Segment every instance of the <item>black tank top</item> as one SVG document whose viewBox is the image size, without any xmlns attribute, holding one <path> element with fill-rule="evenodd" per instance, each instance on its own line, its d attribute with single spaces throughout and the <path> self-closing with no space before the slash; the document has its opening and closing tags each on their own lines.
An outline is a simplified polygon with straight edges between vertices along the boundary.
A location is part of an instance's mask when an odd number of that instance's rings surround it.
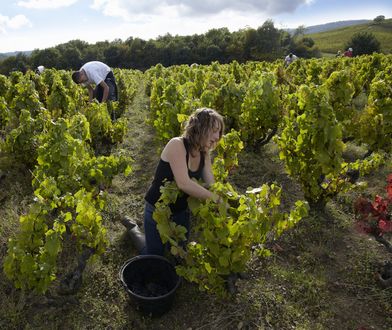
<svg viewBox="0 0 392 330">
<path fill-rule="evenodd" d="M 168 181 L 174 181 L 174 176 L 169 162 L 163 161 L 161 158 L 156 169 L 153 181 L 145 196 L 146 201 L 153 205 L 157 202 L 161 195 L 160 191 L 160 187 L 162 186 L 165 179 Z M 187 207 L 187 200 L 188 196 L 185 192 L 179 196 L 175 204 L 170 205 L 172 212 L 177 212 L 185 210 Z M 200 162 L 197 171 L 192 171 L 188 168 L 188 173 L 190 178 L 200 179 L 202 176 L 202 172 L 204 167 L 205 161 L 203 152 L 201 153 Z M 186 163 L 188 167 L 189 152 L 189 145 L 187 140 L 183 137 L 183 141 L 186 151 Z"/>
</svg>

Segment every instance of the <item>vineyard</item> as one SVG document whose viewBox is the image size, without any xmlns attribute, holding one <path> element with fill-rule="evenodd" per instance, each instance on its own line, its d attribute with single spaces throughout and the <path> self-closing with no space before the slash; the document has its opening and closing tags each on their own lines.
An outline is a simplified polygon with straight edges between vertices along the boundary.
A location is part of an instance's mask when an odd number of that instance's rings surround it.
<svg viewBox="0 0 392 330">
<path fill-rule="evenodd" d="M 120 93 L 119 101 L 106 104 L 88 103 L 87 91 L 71 81 L 71 71 L 46 69 L 42 74 L 13 72 L 9 77 L 0 76 L 0 262 L 0 329 L 383 329 L 392 328 L 392 286 L 378 280 L 384 264 L 391 260 L 389 240 L 391 231 L 392 174 L 392 55 L 375 55 L 352 58 L 298 60 L 285 69 L 282 63 L 257 62 L 163 67 L 159 64 L 146 71 L 114 69 Z M 172 256 L 180 261 L 177 271 L 183 278 L 172 311 L 158 319 L 143 317 L 129 303 L 129 299 L 119 280 L 118 270 L 126 260 L 137 254 L 120 220 L 126 214 L 142 225 L 144 194 L 151 181 L 160 150 L 169 139 L 180 134 L 182 124 L 197 107 L 211 107 L 225 117 L 226 133 L 213 154 L 213 171 L 217 182 L 210 188 L 222 197 L 223 205 L 189 199 L 193 222 L 190 242 L 185 250 L 179 243 L 185 236 L 184 228 L 170 224 L 168 203 L 181 193 L 175 185 L 167 185 L 154 215 L 163 240 L 170 243 Z M 359 218 L 357 212 L 363 204 L 374 208 Z M 369 213 L 379 218 L 370 224 Z M 376 202 L 366 205 L 364 197 Z M 234 278 L 228 291 L 227 282 Z"/>
</svg>

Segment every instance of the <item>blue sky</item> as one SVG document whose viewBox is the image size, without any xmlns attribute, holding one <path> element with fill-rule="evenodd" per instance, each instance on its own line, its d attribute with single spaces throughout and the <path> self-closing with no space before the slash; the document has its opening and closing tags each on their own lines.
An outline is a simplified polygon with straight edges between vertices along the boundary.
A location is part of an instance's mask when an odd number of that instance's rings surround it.
<svg viewBox="0 0 392 330">
<path fill-rule="evenodd" d="M 375 0 L 371 1 L 359 0 L 219 0 L 71 0 L 3 0 L 0 5 L 0 53 L 6 52 L 39 49 L 50 47 L 76 39 L 92 43 L 99 41 L 119 39 L 125 40 L 130 37 L 137 37 L 147 40 L 167 33 L 178 35 L 202 34 L 213 28 L 227 27 L 231 32 L 247 27 L 258 28 L 268 19 L 272 19 L 277 28 L 295 28 L 301 25 L 309 26 L 337 21 L 359 19 L 372 19 L 379 15 L 383 15 L 387 18 L 392 18 L 392 0 Z"/>
</svg>

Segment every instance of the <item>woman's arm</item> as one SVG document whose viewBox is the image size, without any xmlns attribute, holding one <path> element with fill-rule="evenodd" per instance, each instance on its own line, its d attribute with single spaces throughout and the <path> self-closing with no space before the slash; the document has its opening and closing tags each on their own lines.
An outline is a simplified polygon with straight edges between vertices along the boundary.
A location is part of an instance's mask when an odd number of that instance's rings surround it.
<svg viewBox="0 0 392 330">
<path fill-rule="evenodd" d="M 191 196 L 201 199 L 215 198 L 215 195 L 207 189 L 191 179 L 189 176 L 186 161 L 186 152 L 184 144 L 181 138 L 177 137 L 170 140 L 167 144 L 162 152 L 161 156 L 162 160 L 169 162 L 171 168 L 174 175 L 175 181 L 179 189 Z"/>
<path fill-rule="evenodd" d="M 202 178 L 205 183 L 206 183 L 207 187 L 208 187 L 215 182 L 215 181 L 212 170 L 211 157 L 209 152 L 207 151 L 205 154 L 205 162 L 202 174 Z"/>
</svg>

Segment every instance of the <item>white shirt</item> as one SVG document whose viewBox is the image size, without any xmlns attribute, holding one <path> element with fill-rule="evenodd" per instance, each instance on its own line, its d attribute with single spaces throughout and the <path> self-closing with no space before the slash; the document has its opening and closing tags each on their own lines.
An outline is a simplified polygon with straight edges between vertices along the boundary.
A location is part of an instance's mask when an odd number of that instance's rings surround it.
<svg viewBox="0 0 392 330">
<path fill-rule="evenodd" d="M 297 56 L 293 54 L 291 58 L 288 54 L 285 59 L 285 63 L 289 64 L 298 58 L 297 57 Z"/>
<path fill-rule="evenodd" d="M 109 66 L 99 61 L 92 61 L 84 64 L 81 68 L 81 70 L 84 70 L 86 74 L 88 79 L 87 84 L 91 84 L 93 83 L 97 85 L 101 83 L 105 79 L 107 75 L 111 70 Z"/>
<path fill-rule="evenodd" d="M 44 66 L 41 65 L 37 67 L 37 69 L 40 75 L 44 70 L 45 69 Z"/>
</svg>

